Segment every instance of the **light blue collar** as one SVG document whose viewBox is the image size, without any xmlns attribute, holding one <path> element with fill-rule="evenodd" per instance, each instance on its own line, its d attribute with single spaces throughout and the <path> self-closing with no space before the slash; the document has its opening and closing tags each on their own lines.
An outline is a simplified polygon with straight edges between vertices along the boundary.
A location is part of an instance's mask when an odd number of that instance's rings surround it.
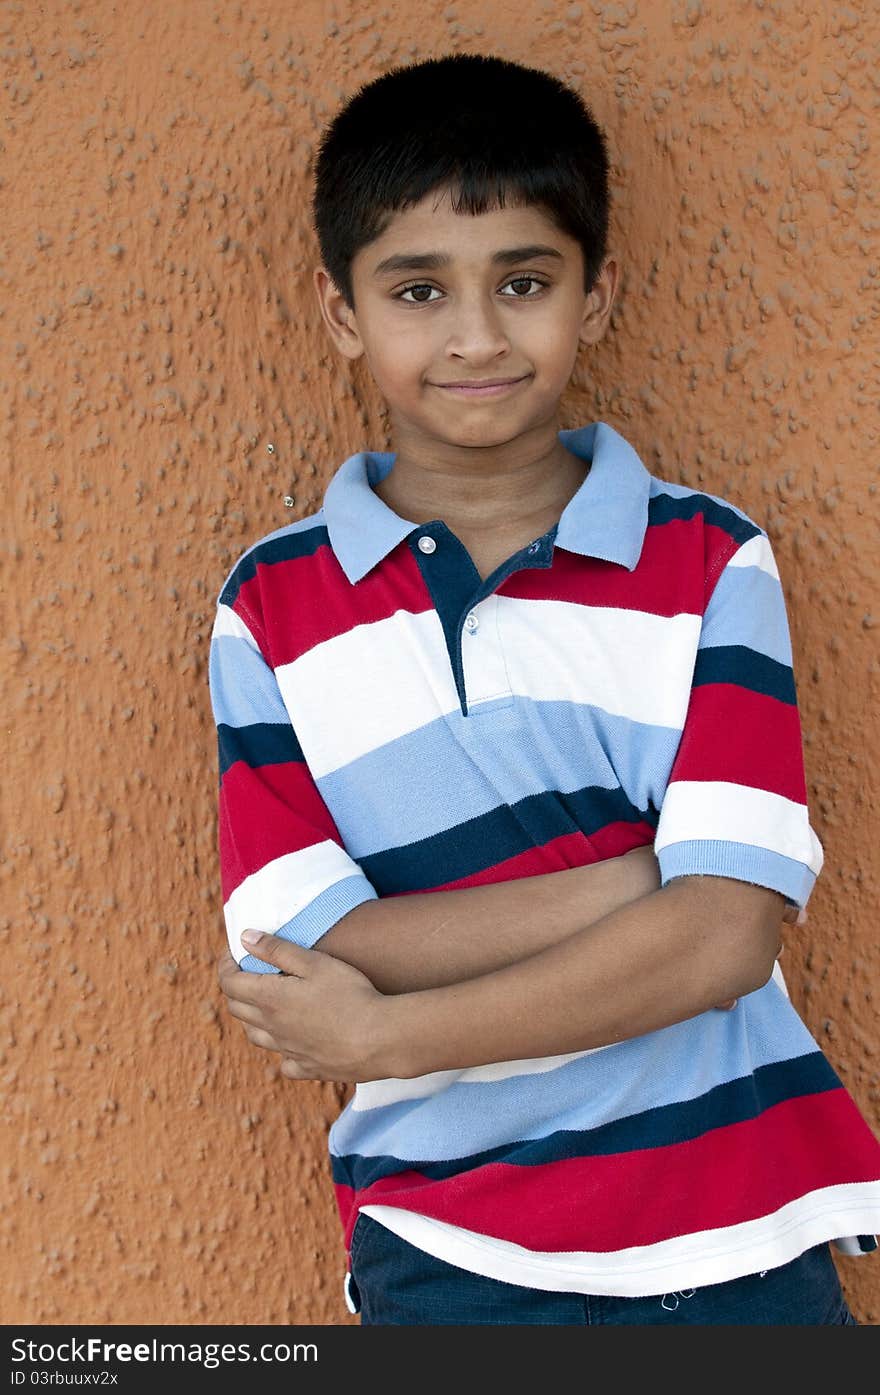
<svg viewBox="0 0 880 1395">
<path fill-rule="evenodd" d="M 559 430 L 558 437 L 568 450 L 592 464 L 588 475 L 561 513 L 554 544 L 567 550 L 616 562 L 633 571 L 638 561 L 646 532 L 651 475 L 632 446 L 612 426 L 600 421 L 579 428 Z M 360 580 L 418 525 L 399 516 L 372 490 L 393 468 L 395 452 L 360 451 L 347 458 L 331 480 L 324 494 L 323 513 L 331 545 L 348 579 L 353 583 Z"/>
</svg>

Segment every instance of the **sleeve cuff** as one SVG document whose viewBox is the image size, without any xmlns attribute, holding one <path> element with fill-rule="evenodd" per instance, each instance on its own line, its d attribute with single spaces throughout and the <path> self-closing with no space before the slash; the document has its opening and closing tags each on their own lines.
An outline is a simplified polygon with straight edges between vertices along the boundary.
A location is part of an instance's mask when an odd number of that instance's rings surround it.
<svg viewBox="0 0 880 1395">
<path fill-rule="evenodd" d="M 304 948 L 312 948 L 323 934 L 327 933 L 345 914 L 367 900 L 378 899 L 378 893 L 366 877 L 357 873 L 334 883 L 317 896 L 310 904 L 274 932 L 276 936 L 297 944 Z M 247 953 L 238 964 L 242 970 L 259 973 L 278 972 L 277 968 Z"/>
<path fill-rule="evenodd" d="M 805 909 L 818 875 L 804 863 L 756 845 L 720 840 L 692 839 L 669 844 L 656 853 L 661 877 L 661 888 L 672 878 L 689 875 L 717 875 L 745 881 L 775 890 L 800 909 Z"/>
</svg>

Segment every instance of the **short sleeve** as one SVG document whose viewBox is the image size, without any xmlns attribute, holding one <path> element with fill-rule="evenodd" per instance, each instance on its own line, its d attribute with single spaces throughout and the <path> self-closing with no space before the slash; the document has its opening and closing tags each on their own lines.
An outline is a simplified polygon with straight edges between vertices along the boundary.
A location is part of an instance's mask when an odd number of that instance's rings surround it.
<svg viewBox="0 0 880 1395">
<path fill-rule="evenodd" d="M 219 603 L 209 652 L 209 690 L 216 728 L 219 772 L 218 835 L 223 909 L 230 951 L 243 970 L 277 972 L 275 968 L 247 953 L 239 937 L 246 927 L 264 930 L 308 948 L 359 903 L 377 898 L 377 891 L 344 848 L 340 834 L 308 768 L 271 667 L 245 621 L 229 606 Z"/>
<path fill-rule="evenodd" d="M 663 886 L 672 878 L 692 874 L 709 874 L 739 879 L 780 891 L 788 902 L 805 907 L 824 859 L 823 849 L 809 821 L 801 728 L 793 670 L 789 624 L 779 575 L 769 538 L 761 531 L 740 545 L 722 568 L 703 615 L 687 713 L 660 810 L 654 846 Z"/>
</svg>

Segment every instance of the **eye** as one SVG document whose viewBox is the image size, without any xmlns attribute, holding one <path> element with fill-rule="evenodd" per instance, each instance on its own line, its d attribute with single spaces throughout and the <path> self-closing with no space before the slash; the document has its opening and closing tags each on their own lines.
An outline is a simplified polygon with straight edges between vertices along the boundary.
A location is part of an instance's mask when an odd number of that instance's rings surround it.
<svg viewBox="0 0 880 1395">
<path fill-rule="evenodd" d="M 401 300 L 411 291 L 425 290 L 429 291 L 437 289 L 423 283 L 413 283 L 395 294 L 394 298 Z M 408 301 L 405 303 L 414 303 L 419 304 L 432 303 L 424 299 L 418 299 L 415 301 Z"/>
<path fill-rule="evenodd" d="M 524 294 L 516 293 L 512 296 L 505 296 L 504 298 L 523 300 L 537 298 L 541 290 L 546 288 L 549 283 L 532 276 L 517 276 L 506 283 L 506 286 L 533 284 L 539 287 L 539 291 L 531 294 Z M 403 301 L 408 304 L 429 304 L 434 302 L 426 298 L 420 298 L 413 300 L 403 300 L 410 292 L 424 290 L 429 291 L 438 289 L 426 283 L 412 283 L 395 293 L 394 298 Z"/>
<path fill-rule="evenodd" d="M 519 276 L 507 283 L 508 285 L 535 284 L 541 289 L 545 288 L 548 283 L 531 276 Z M 537 293 L 530 295 L 523 295 L 518 294 L 511 298 L 525 299 L 536 298 Z"/>
</svg>

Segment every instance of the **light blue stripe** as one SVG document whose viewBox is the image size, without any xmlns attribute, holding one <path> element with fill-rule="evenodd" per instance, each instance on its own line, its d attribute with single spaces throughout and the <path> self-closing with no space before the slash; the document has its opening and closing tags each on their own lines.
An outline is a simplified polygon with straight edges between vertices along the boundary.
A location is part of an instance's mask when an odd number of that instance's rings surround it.
<svg viewBox="0 0 880 1395">
<path fill-rule="evenodd" d="M 783 592 L 779 581 L 758 567 L 732 567 L 728 566 L 717 581 L 704 618 L 699 647 L 742 645 L 791 667 L 792 652 Z"/>
<path fill-rule="evenodd" d="M 483 726 L 456 711 L 386 744 L 315 781 L 354 859 L 430 837 L 501 807 L 550 790 L 569 792 L 591 786 L 616 791 L 620 786 L 635 810 L 659 809 L 681 735 L 676 729 L 639 723 L 586 704 L 536 701 L 518 696 L 512 705 Z"/>
<path fill-rule="evenodd" d="M 780 892 L 803 909 L 806 905 L 817 877 L 808 864 L 759 846 L 724 840 L 692 839 L 669 844 L 656 853 L 663 887 L 673 877 L 696 874 L 724 876 L 751 882 Z M 662 819 L 657 832 L 662 829 Z"/>
<path fill-rule="evenodd" d="M 778 985 L 771 979 L 763 988 L 742 998 L 734 1011 L 714 1010 L 662 1030 L 629 1040 L 539 1074 L 518 1075 L 494 1082 L 455 1083 L 439 1094 L 356 1112 L 349 1101 L 329 1132 L 330 1152 L 371 1157 L 390 1155 L 415 1161 L 449 1160 L 519 1140 L 539 1139 L 561 1130 L 584 1130 L 670 1104 L 695 1099 L 721 1084 L 750 1075 L 757 1067 L 820 1050 L 817 1044 Z"/>
<path fill-rule="evenodd" d="M 290 724 L 290 718 L 281 696 L 274 673 L 262 656 L 244 639 L 229 635 L 218 635 L 213 638 L 210 646 L 208 675 L 211 701 L 216 723 L 239 727 L 257 723 Z"/>
<path fill-rule="evenodd" d="M 355 874 L 335 882 L 316 897 L 309 905 L 274 932 L 275 936 L 309 949 L 346 914 L 357 906 L 370 899 L 378 899 L 375 889 L 364 875 Z M 260 973 L 278 973 L 278 969 L 253 955 L 247 953 L 238 964 L 242 970 Z"/>
</svg>

